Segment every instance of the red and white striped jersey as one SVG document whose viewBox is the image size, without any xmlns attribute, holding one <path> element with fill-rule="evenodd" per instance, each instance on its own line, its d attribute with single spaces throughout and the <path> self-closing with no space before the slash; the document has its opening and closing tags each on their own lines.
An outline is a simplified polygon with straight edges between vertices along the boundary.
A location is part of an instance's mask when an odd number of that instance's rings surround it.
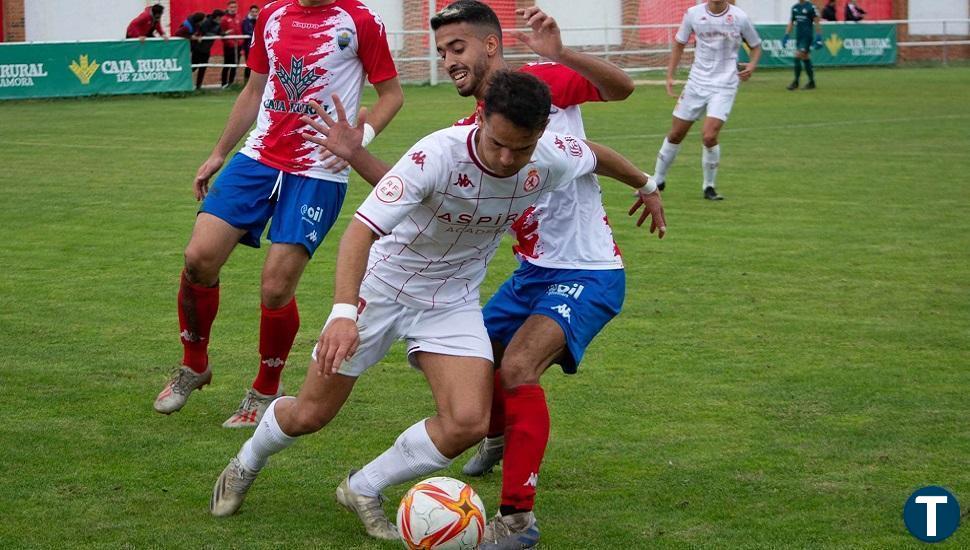
<svg viewBox="0 0 970 550">
<path fill-rule="evenodd" d="M 298 119 L 304 115 L 315 116 L 307 101 L 315 100 L 332 113 L 332 94 L 339 96 L 352 122 L 356 118 L 365 74 L 371 83 L 383 82 L 396 76 L 397 72 L 389 50 L 385 28 L 379 16 L 358 0 L 339 0 L 322 6 L 301 6 L 298 0 L 279 0 L 269 4 L 259 13 L 247 62 L 251 70 L 269 75 L 256 123 L 241 152 L 253 159 L 285 172 L 346 183 L 350 170 L 334 173 L 322 167 L 321 148 L 304 140 L 300 132 L 316 133 Z"/>
<path fill-rule="evenodd" d="M 491 173 L 478 158 L 475 146 L 476 126 L 455 126 L 434 133 L 418 142 L 384 177 L 357 211 L 355 217 L 382 237 L 371 248 L 368 268 L 363 281 L 367 286 L 409 307 L 424 309 L 447 307 L 462 303 L 479 303 L 479 287 L 485 275 L 487 264 L 494 254 L 504 233 L 534 204 L 555 188 L 592 172 L 596 166 L 595 156 L 581 139 L 548 131 L 541 137 L 530 162 L 515 175 L 503 178 Z"/>
<path fill-rule="evenodd" d="M 578 269 L 599 270 L 623 268 L 623 262 L 603 205 L 601 189 L 596 174 L 585 174 L 539 198 L 532 209 L 511 228 L 518 242 L 512 248 L 519 259 L 541 267 L 564 269 Z M 603 101 L 597 88 L 581 75 L 569 68 L 555 63 L 531 63 L 519 69 L 539 78 L 549 86 L 552 98 L 552 107 L 547 131 L 563 133 L 586 139 L 580 104 L 590 101 Z"/>
</svg>

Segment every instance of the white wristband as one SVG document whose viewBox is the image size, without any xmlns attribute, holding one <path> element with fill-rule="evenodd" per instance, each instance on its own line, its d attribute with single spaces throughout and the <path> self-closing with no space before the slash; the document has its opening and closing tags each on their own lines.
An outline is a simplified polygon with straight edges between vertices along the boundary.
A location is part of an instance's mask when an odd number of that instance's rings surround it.
<svg viewBox="0 0 970 550">
<path fill-rule="evenodd" d="M 333 305 L 332 310 L 324 326 L 324 329 L 333 319 L 344 318 L 349 319 L 356 322 L 358 307 L 355 305 L 343 303 L 338 303 Z"/>
<path fill-rule="evenodd" d="M 652 177 L 648 174 L 644 173 L 645 176 L 647 176 L 647 183 L 643 186 L 635 190 L 637 194 L 643 196 L 651 194 L 656 191 L 658 188 L 657 184 Z"/>
<path fill-rule="evenodd" d="M 363 125 L 363 131 L 362 146 L 366 148 L 373 140 L 376 136 L 376 132 L 372 125 L 365 122 Z"/>
</svg>

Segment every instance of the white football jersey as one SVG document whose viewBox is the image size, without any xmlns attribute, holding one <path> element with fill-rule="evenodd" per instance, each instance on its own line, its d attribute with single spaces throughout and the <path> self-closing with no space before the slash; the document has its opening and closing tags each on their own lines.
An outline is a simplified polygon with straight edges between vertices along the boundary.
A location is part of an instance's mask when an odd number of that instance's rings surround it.
<svg viewBox="0 0 970 550">
<path fill-rule="evenodd" d="M 723 88 L 736 89 L 739 83 L 737 62 L 742 40 L 753 48 L 760 45 L 761 40 L 747 14 L 737 7 L 729 4 L 727 10 L 718 15 L 712 14 L 708 9 L 708 4 L 704 3 L 688 9 L 675 38 L 680 44 L 688 44 L 691 34 L 695 34 L 696 44 L 694 59 L 688 81 L 705 88 Z"/>
<path fill-rule="evenodd" d="M 552 189 L 594 171 L 597 158 L 580 138 L 548 131 L 543 134 L 530 162 L 515 175 L 503 178 L 491 173 L 479 159 L 474 145 L 478 126 L 455 126 L 434 133 L 416 143 L 381 180 L 355 214 L 355 218 L 381 236 L 372 248 L 363 284 L 407 306 L 423 309 L 448 307 L 463 303 L 479 303 L 479 287 L 485 275 L 487 263 L 493 256 L 503 235 L 524 212 Z"/>
</svg>

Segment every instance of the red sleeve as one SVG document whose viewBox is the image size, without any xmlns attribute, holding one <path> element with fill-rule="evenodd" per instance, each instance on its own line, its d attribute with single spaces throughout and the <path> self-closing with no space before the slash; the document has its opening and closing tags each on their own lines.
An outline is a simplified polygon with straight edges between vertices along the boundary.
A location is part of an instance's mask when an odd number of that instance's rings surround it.
<svg viewBox="0 0 970 550">
<path fill-rule="evenodd" d="M 154 29 L 160 37 L 161 36 L 165 36 L 160 20 L 157 20 L 155 23 Z"/>
<path fill-rule="evenodd" d="M 268 58 L 264 38 L 264 33 L 267 19 L 271 10 L 264 8 L 259 13 L 254 28 L 252 37 L 250 50 L 247 56 L 247 66 L 254 71 L 261 74 L 268 74 L 269 70 Z"/>
<path fill-rule="evenodd" d="M 563 108 L 581 104 L 590 101 L 604 101 L 598 89 L 588 80 L 577 72 L 561 64 L 548 62 L 542 63 L 531 63 L 521 67 L 520 71 L 533 75 L 547 84 L 550 90 L 553 104 L 558 107 Z"/>
<path fill-rule="evenodd" d="M 370 83 L 375 84 L 394 78 L 398 74 L 389 49 L 385 27 L 378 15 L 362 4 L 356 3 L 354 20 L 357 26 L 358 56 L 361 61 Z"/>
</svg>

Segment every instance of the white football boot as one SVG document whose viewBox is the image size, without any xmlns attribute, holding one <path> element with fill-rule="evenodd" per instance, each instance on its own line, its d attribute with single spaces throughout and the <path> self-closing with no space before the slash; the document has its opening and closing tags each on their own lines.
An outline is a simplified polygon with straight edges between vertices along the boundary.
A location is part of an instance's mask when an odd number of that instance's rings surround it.
<svg viewBox="0 0 970 550">
<path fill-rule="evenodd" d="M 281 385 L 278 391 L 275 395 L 265 395 L 252 388 L 248 389 L 239 407 L 221 426 L 225 428 L 255 428 L 272 401 L 284 395 Z"/>
<path fill-rule="evenodd" d="M 338 487 L 335 494 L 336 500 L 349 511 L 356 513 L 363 524 L 367 533 L 373 537 L 384 540 L 401 540 L 400 535 L 396 526 L 388 520 L 382 507 L 383 496 L 369 497 L 357 494 L 349 486 L 349 479 L 357 470 L 352 470 Z"/>
<path fill-rule="evenodd" d="M 475 455 L 464 466 L 462 470 L 464 474 L 475 477 L 479 477 L 491 472 L 496 465 L 501 461 L 504 453 L 504 434 L 496 437 L 487 437 L 482 440 L 478 446 Z"/>
<path fill-rule="evenodd" d="M 245 496 L 258 474 L 247 469 L 240 462 L 237 457 L 233 457 L 220 475 L 215 484 L 210 502 L 210 513 L 218 518 L 233 515 L 241 506 Z"/>
<path fill-rule="evenodd" d="M 210 383 L 212 378 L 212 373 L 209 367 L 202 373 L 197 373 L 186 366 L 179 366 L 174 372 L 168 383 L 158 395 L 154 403 L 154 408 L 158 413 L 167 414 L 178 411 L 184 406 L 191 392 Z"/>
</svg>

